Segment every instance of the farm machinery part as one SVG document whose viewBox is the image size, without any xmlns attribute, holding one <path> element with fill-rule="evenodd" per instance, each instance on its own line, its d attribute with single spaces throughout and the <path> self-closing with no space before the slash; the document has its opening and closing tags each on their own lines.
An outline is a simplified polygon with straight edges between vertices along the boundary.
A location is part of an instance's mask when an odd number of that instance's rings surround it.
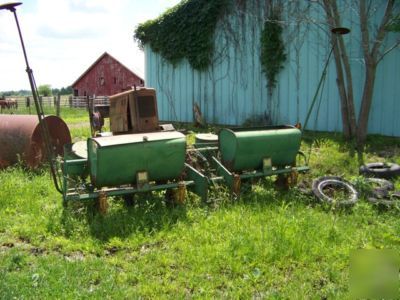
<svg viewBox="0 0 400 300">
<path fill-rule="evenodd" d="M 16 163 L 20 160 L 27 166 L 31 168 L 35 168 L 45 161 L 47 156 L 44 138 L 37 116 L 25 115 L 0 115 L 0 168 L 4 168 Z M 43 120 L 49 129 L 49 136 L 51 143 L 55 155 L 62 155 L 64 145 L 71 142 L 71 138 L 69 130 L 63 120 L 55 116 L 45 116 Z"/>
<path fill-rule="evenodd" d="M 227 186 L 232 194 L 239 196 L 241 191 L 242 182 L 251 179 L 277 175 L 286 185 L 295 184 L 298 173 L 308 172 L 309 168 L 307 165 L 298 166 L 296 161 L 299 156 L 305 157 L 300 151 L 301 131 L 293 126 L 266 126 L 268 127 L 250 128 L 225 128 L 220 130 L 218 137 L 218 144 L 204 144 L 202 140 L 200 144 L 195 144 L 193 148 L 189 150 L 190 156 L 190 162 L 196 171 L 190 170 L 188 177 L 197 183 L 195 189 L 197 194 L 201 194 L 203 199 L 207 199 L 208 195 L 208 187 L 217 183 L 222 183 Z"/>
</svg>

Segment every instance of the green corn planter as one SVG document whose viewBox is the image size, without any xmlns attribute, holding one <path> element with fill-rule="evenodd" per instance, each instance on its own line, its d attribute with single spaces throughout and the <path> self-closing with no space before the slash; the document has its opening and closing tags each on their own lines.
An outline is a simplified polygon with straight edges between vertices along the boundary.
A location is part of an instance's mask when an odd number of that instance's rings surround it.
<svg viewBox="0 0 400 300">
<path fill-rule="evenodd" d="M 295 127 L 289 126 L 275 126 L 271 127 L 245 129 L 222 129 L 219 134 L 219 144 L 221 155 L 223 165 L 232 172 L 238 172 L 248 170 L 261 170 L 266 161 L 273 167 L 279 168 L 294 165 L 296 161 L 296 157 L 300 148 L 301 140 L 301 131 Z"/>
<path fill-rule="evenodd" d="M 64 145 L 64 154 L 63 171 L 64 175 L 69 175 L 67 176 L 76 180 L 79 178 L 85 179 L 89 174 L 87 159 L 86 141 L 81 141 L 74 144 L 68 144 Z M 79 149 L 79 151 L 76 150 Z"/>
<path fill-rule="evenodd" d="M 219 134 L 219 144 L 220 160 L 215 155 L 212 160 L 217 176 L 211 179 L 215 182 L 222 181 L 228 186 L 233 193 L 237 195 L 240 193 L 241 181 L 247 179 L 277 175 L 286 175 L 285 180 L 289 185 L 288 176 L 291 176 L 291 182 L 294 182 L 298 172 L 305 172 L 309 170 L 308 166 L 296 166 L 296 159 L 300 149 L 301 139 L 301 131 L 293 126 L 268 126 L 270 127 L 248 128 L 222 129 Z"/>
<path fill-rule="evenodd" d="M 178 132 L 152 132 L 154 133 L 137 134 L 133 134 L 96 138 L 92 138 L 88 140 L 88 159 L 91 181 L 96 188 L 118 186 L 137 183 L 137 176 L 139 172 L 147 172 L 148 181 L 166 181 L 180 178 L 185 167 L 186 139 L 184 135 Z"/>
</svg>

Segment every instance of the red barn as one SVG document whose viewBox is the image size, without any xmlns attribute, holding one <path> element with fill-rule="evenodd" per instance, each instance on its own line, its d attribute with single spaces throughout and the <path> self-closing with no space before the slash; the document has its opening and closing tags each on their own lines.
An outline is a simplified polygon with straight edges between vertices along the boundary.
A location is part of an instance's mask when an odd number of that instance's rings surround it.
<svg viewBox="0 0 400 300">
<path fill-rule="evenodd" d="M 112 56 L 106 52 L 98 58 L 72 85 L 74 92 L 74 96 L 109 96 L 131 89 L 134 85 L 139 86 L 144 86 L 144 80 L 129 69 Z"/>
</svg>

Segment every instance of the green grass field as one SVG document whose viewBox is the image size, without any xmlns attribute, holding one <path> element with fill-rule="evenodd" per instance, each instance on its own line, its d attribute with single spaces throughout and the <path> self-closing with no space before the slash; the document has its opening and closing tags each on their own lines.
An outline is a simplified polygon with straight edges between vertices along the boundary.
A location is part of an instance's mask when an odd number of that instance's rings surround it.
<svg viewBox="0 0 400 300">
<path fill-rule="evenodd" d="M 362 199 L 353 207 L 345 210 L 336 209 L 319 204 L 313 197 L 305 195 L 296 188 L 286 191 L 277 191 L 272 179 L 264 179 L 244 188 L 248 191 L 238 200 L 231 200 L 222 188 L 213 193 L 213 203 L 203 204 L 195 195 L 189 194 L 185 205 L 172 207 L 165 204 L 163 194 L 142 195 L 135 206 L 127 208 L 120 199 L 111 199 L 109 213 L 103 217 L 94 211 L 92 203 L 72 203 L 64 210 L 61 197 L 55 190 L 46 168 L 32 173 L 18 166 L 0 172 L 0 298 L 4 299 L 149 298 L 217 298 L 292 299 L 349 299 L 349 254 L 354 249 L 400 249 L 400 211 L 396 208 L 390 210 L 373 206 Z M 307 135 L 302 147 L 308 154 L 310 138 L 316 137 L 310 162 L 311 172 L 299 178 L 303 182 L 309 182 L 316 177 L 329 174 L 340 175 L 350 180 L 360 181 L 358 174 L 358 160 L 338 135 L 332 134 Z M 364 159 L 368 161 L 390 161 L 400 163 L 399 139 L 371 136 Z M 71 127 L 71 132 L 75 140 L 83 138 L 89 134 L 88 126 L 75 126 L 87 121 L 86 112 L 69 110 L 62 115 Z M 399 179 L 395 186 L 400 189 Z"/>
<path fill-rule="evenodd" d="M 64 121 L 70 125 L 73 124 L 77 124 L 85 122 L 88 122 L 88 118 L 89 119 L 87 110 L 84 108 L 78 108 L 60 107 L 60 116 Z M 36 115 L 36 111 L 33 105 L 30 109 L 25 107 L 20 107 L 17 109 L 5 110 L 1 113 L 8 114 L 19 114 Z M 56 108 L 52 106 L 53 107 L 47 106 L 43 107 L 45 115 L 56 115 Z"/>
</svg>

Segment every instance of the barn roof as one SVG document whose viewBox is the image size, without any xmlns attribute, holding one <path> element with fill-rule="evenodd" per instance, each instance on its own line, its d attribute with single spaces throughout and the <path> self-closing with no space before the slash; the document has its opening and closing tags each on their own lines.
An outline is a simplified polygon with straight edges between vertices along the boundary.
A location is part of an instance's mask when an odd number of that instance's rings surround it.
<svg viewBox="0 0 400 300">
<path fill-rule="evenodd" d="M 104 52 L 82 75 L 78 76 L 80 77 L 71 85 L 72 87 L 74 86 L 91 70 L 105 57 L 108 56 L 110 57 L 117 62 L 127 70 L 140 79 L 144 81 L 144 79 L 139 76 L 131 70 L 118 60 L 107 52 Z"/>
</svg>

